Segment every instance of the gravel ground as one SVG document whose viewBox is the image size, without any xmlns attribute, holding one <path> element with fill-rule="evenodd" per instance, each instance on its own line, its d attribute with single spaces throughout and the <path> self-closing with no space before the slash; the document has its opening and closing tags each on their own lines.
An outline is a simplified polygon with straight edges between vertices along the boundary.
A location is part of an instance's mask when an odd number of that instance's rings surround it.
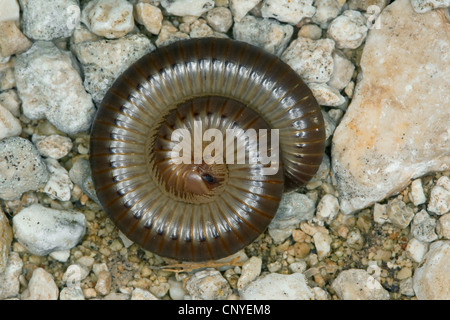
<svg viewBox="0 0 450 320">
<path fill-rule="evenodd" d="M 386 0 L 275 1 L 201 0 L 154 1 L 96 0 L 89 1 L 55 0 L 50 3 L 41 0 L 3 0 L 6 9 L 0 16 L 0 272 L 0 299 L 321 299 L 450 299 L 449 285 L 450 237 L 450 163 L 439 172 L 429 172 L 411 182 L 398 193 L 350 214 L 342 212 L 330 160 L 333 133 L 351 102 L 361 69 L 360 61 L 368 31 L 375 26 L 375 16 L 390 3 Z M 178 263 L 143 250 L 120 233 L 101 208 L 93 190 L 88 163 L 89 151 L 89 127 L 97 105 L 115 78 L 140 56 L 161 46 L 181 39 L 207 36 L 228 37 L 252 43 L 280 57 L 294 68 L 308 84 L 322 107 L 327 125 L 327 154 L 317 176 L 301 189 L 285 194 L 277 216 L 266 231 L 253 243 L 232 257 L 208 263 Z M 411 1 L 416 12 L 427 12 L 450 5 L 447 1 Z M 427 264 L 431 259 L 440 269 Z"/>
</svg>

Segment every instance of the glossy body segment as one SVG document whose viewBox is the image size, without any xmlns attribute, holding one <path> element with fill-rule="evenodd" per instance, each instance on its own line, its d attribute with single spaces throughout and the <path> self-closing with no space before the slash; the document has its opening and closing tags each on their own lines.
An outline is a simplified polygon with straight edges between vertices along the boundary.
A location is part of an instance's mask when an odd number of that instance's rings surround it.
<svg viewBox="0 0 450 320">
<path fill-rule="evenodd" d="M 96 116 L 91 135 L 91 166 L 97 194 L 105 210 L 117 226 L 131 239 L 152 252 L 180 260 L 200 261 L 220 258 L 231 254 L 252 242 L 268 225 L 276 212 L 283 189 L 284 176 L 300 185 L 306 182 L 315 174 L 322 159 L 325 140 L 324 125 L 320 110 L 310 91 L 295 72 L 277 58 L 253 46 L 232 40 L 204 39 L 181 41 L 160 49 L 143 57 L 120 76 L 106 95 Z M 203 129 L 216 128 L 223 130 L 230 127 L 279 129 L 282 167 L 276 175 L 267 176 L 261 175 L 262 165 L 249 165 L 228 164 L 221 166 L 186 166 L 177 172 L 167 155 L 172 146 L 168 134 L 179 128 L 192 129 L 192 122 L 198 118 L 206 124 Z"/>
</svg>

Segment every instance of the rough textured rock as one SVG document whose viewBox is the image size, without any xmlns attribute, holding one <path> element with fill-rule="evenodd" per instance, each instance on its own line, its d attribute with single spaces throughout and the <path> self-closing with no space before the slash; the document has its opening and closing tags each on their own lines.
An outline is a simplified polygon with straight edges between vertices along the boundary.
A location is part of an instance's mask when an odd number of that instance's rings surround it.
<svg viewBox="0 0 450 320">
<path fill-rule="evenodd" d="M 17 136 L 21 133 L 22 129 L 20 121 L 16 118 L 12 114 L 11 112 L 0 104 L 0 140 L 1 140 L 7 137 Z"/>
<path fill-rule="evenodd" d="M 85 41 L 75 45 L 73 49 L 81 63 L 85 74 L 84 84 L 86 89 L 92 96 L 95 102 L 99 103 L 116 78 L 134 62 L 146 53 L 156 49 L 148 38 L 142 35 L 128 35 L 120 39 L 114 40 Z"/>
<path fill-rule="evenodd" d="M 247 42 L 260 47 L 273 54 L 280 55 L 286 47 L 293 34 L 293 27 L 290 25 L 281 24 L 274 20 L 257 18 L 250 15 L 248 15 L 238 22 L 235 22 L 233 29 L 233 34 L 235 39 Z"/>
<path fill-rule="evenodd" d="M 231 289 L 226 279 L 222 276 L 220 272 L 214 269 L 208 269 L 202 271 L 196 272 L 186 283 L 186 290 L 190 295 L 193 300 L 225 300 L 231 293 Z"/>
<path fill-rule="evenodd" d="M 16 62 L 15 71 L 18 92 L 22 102 L 23 114 L 31 120 L 47 118 L 55 127 L 64 132 L 72 134 L 89 129 L 95 110 L 90 95 L 83 89 L 81 77 L 73 65 L 71 54 L 57 48 L 52 42 L 38 41 L 27 51 L 19 56 Z"/>
<path fill-rule="evenodd" d="M 19 0 L 20 2 L 23 13 L 22 21 L 24 34 L 35 40 L 52 40 L 52 39 L 68 37 L 73 33 L 76 23 L 80 17 L 80 10 L 78 0 Z"/>
<path fill-rule="evenodd" d="M 214 0 L 161 0 L 161 6 L 165 8 L 169 14 L 179 16 L 185 16 L 189 15 L 194 16 L 199 16 L 206 12 L 210 10 L 214 7 Z"/>
<path fill-rule="evenodd" d="M 446 54 L 450 49 L 450 42 L 447 34 L 449 28 L 444 15 L 434 11 L 419 15 L 413 11 L 408 0 L 397 0 L 385 9 L 381 15 L 383 28 L 370 30 L 361 60 L 362 79 L 357 85 L 352 102 L 334 135 L 332 153 L 332 166 L 335 180 L 340 197 L 341 210 L 346 213 L 354 212 L 401 190 L 414 178 L 432 171 L 449 169 L 450 165 L 450 96 L 446 93 L 450 92 L 450 56 Z"/>
<path fill-rule="evenodd" d="M 46 271 L 42 268 L 38 268 L 33 271 L 32 276 L 28 284 L 28 288 L 24 292 L 22 295 L 22 300 L 57 300 L 59 295 L 59 290 L 55 283 L 51 274 Z"/>
<path fill-rule="evenodd" d="M 424 262 L 416 271 L 414 275 L 414 290 L 418 299 L 427 300 L 450 300 L 450 241 L 437 241 L 432 243 L 428 252 L 425 257 Z"/>
<path fill-rule="evenodd" d="M 8 262 L 6 268 L 4 272 L 0 272 L 0 300 L 8 298 L 16 297 L 19 293 L 20 285 L 19 277 L 22 273 L 23 262 L 21 258 L 17 252 L 11 252 L 8 258 Z"/>
<path fill-rule="evenodd" d="M 16 25 L 14 21 L 0 21 L 0 60 L 9 56 L 23 52 L 29 48 L 32 44 L 30 40 L 21 33 L 20 29 Z"/>
<path fill-rule="evenodd" d="M 6 200 L 14 200 L 19 198 L 25 192 L 37 189 L 47 182 L 49 175 L 45 163 L 32 143 L 28 140 L 18 137 L 10 137 L 0 141 L 0 198 Z"/>
<path fill-rule="evenodd" d="M 286 275 L 270 273 L 253 281 L 240 292 L 241 299 L 246 300 L 310 300 L 314 299 L 314 294 L 310 287 L 308 286 L 306 278 L 303 274 L 297 273 Z"/>
<path fill-rule="evenodd" d="M 273 18 L 283 22 L 289 23 L 295 25 L 299 23 L 302 19 L 311 18 L 316 12 L 316 8 L 312 5 L 314 0 L 265 0 L 262 5 L 261 13 L 264 18 Z"/>
<path fill-rule="evenodd" d="M 445 8 L 450 6 L 450 0 L 411 0 L 411 4 L 412 4 L 414 10 L 419 13 L 423 13 L 434 9 L 441 8 Z"/>
<path fill-rule="evenodd" d="M 124 0 L 94 0 L 89 2 L 83 10 L 81 17 L 81 21 L 94 33 L 100 36 L 111 39 L 123 37 L 134 28 L 133 8 L 132 4 Z"/>
<path fill-rule="evenodd" d="M 350 269 L 341 272 L 331 285 L 340 299 L 345 300 L 389 300 L 389 294 L 374 277 L 370 275 L 367 271 L 359 269 Z"/>
<path fill-rule="evenodd" d="M 58 210 L 44 207 L 39 204 L 35 204 L 23 209 L 13 218 L 13 229 L 14 235 L 17 239 L 27 250 L 33 254 L 41 256 L 49 254 L 50 252 L 70 249 L 76 245 L 85 234 L 86 223 L 84 215 L 78 212 L 63 210 Z"/>
</svg>

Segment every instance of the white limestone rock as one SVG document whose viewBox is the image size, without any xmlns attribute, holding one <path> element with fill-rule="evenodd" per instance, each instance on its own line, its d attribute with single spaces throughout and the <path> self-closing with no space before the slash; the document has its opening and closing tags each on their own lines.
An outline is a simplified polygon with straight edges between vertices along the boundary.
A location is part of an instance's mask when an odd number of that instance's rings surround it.
<svg viewBox="0 0 450 320">
<path fill-rule="evenodd" d="M 413 279 L 414 283 L 414 290 L 418 299 L 423 300 L 450 300 L 450 241 L 446 240 L 447 241 L 437 241 L 431 244 L 428 252 L 425 257 L 424 262 L 420 267 L 416 269 Z"/>
<path fill-rule="evenodd" d="M 160 9 L 152 4 L 143 2 L 138 2 L 140 3 L 135 4 L 134 8 L 135 18 L 137 22 L 145 26 L 146 29 L 151 33 L 156 35 L 160 32 L 162 25 L 163 15 Z"/>
<path fill-rule="evenodd" d="M 416 179 L 412 181 L 411 186 L 411 192 L 410 194 L 413 202 L 415 206 L 417 206 L 426 202 L 426 196 L 425 196 L 422 184 L 421 179 Z"/>
<path fill-rule="evenodd" d="M 13 232 L 19 243 L 23 245 L 30 253 L 41 256 L 49 254 L 50 252 L 70 249 L 78 244 L 84 235 L 86 226 L 86 220 L 84 215 L 75 211 L 59 210 L 47 208 L 39 204 L 35 204 L 23 209 L 13 218 Z"/>
<path fill-rule="evenodd" d="M 312 19 L 313 22 L 325 27 L 326 27 L 331 20 L 338 16 L 341 11 L 342 7 L 341 1 L 337 0 L 316 0 L 315 2 L 316 12 Z"/>
<path fill-rule="evenodd" d="M 129 33 L 134 28 L 133 5 L 129 2 L 125 0 L 94 0 L 89 2 L 83 10 L 81 16 L 81 21 L 95 34 L 109 39 L 113 39 L 122 37 Z"/>
<path fill-rule="evenodd" d="M 325 194 L 320 200 L 317 206 L 316 215 L 317 218 L 329 224 L 332 222 L 339 212 L 339 203 L 338 199 L 334 196 L 330 194 Z"/>
<path fill-rule="evenodd" d="M 22 21 L 23 31 L 25 35 L 35 40 L 47 40 L 47 41 L 60 38 L 70 37 L 72 34 L 77 23 L 80 19 L 80 15 L 79 0 L 19 0 L 22 10 Z"/>
<path fill-rule="evenodd" d="M 293 34 L 293 27 L 290 25 L 285 25 L 281 24 L 276 21 L 267 19 L 258 18 L 248 15 L 234 24 L 233 31 L 234 39 L 244 41 L 262 48 L 269 52 L 278 56 L 284 51 Z"/>
<path fill-rule="evenodd" d="M 339 90 L 324 83 L 309 83 L 308 86 L 311 90 L 318 104 L 323 106 L 338 107 L 346 102 L 345 98 L 340 94 Z"/>
<path fill-rule="evenodd" d="M 440 177 L 431 191 L 428 204 L 428 209 L 429 211 L 439 215 L 442 215 L 450 211 L 450 178 L 444 176 Z"/>
<path fill-rule="evenodd" d="M 220 272 L 214 269 L 207 269 L 205 270 L 196 272 L 193 276 L 190 277 L 186 283 L 186 290 L 189 294 L 193 300 L 225 300 L 232 292 L 230 287 L 226 279 L 222 276 Z"/>
<path fill-rule="evenodd" d="M 85 74 L 84 85 L 87 91 L 91 94 L 93 99 L 96 103 L 100 103 L 107 91 L 118 76 L 124 71 L 133 63 L 145 54 L 155 49 L 155 47 L 148 38 L 143 35 L 128 35 L 124 37 L 116 40 L 85 41 L 74 45 L 73 50 L 81 63 Z"/>
<path fill-rule="evenodd" d="M 51 199 L 56 199 L 62 201 L 69 201 L 71 197 L 71 191 L 73 187 L 73 184 L 69 177 L 67 170 L 59 164 L 57 160 L 49 158 L 44 161 L 46 161 L 47 167 L 50 173 L 50 177 L 45 186 L 43 192 L 47 194 Z"/>
<path fill-rule="evenodd" d="M 13 116 L 18 118 L 20 115 L 20 100 L 15 89 L 11 89 L 11 90 L 4 91 L 0 93 L 0 104 L 4 107 L 9 111 L 10 111 Z"/>
<path fill-rule="evenodd" d="M 19 199 L 23 193 L 32 190 L 36 190 L 45 184 L 49 178 L 49 174 L 46 166 L 43 160 L 34 146 L 30 141 L 19 137 L 11 137 L 0 140 L 0 198 L 4 200 L 12 200 Z"/>
<path fill-rule="evenodd" d="M 311 18 L 316 13 L 316 9 L 313 5 L 313 0 L 264 0 L 261 9 L 261 13 L 264 18 L 272 18 L 276 19 L 281 22 L 285 22 L 293 25 L 297 25 L 301 20 L 307 18 Z"/>
<path fill-rule="evenodd" d="M 262 260 L 261 258 L 254 256 L 253 256 L 243 264 L 242 269 L 242 271 L 237 283 L 237 289 L 240 291 L 244 288 L 259 276 L 261 272 Z"/>
<path fill-rule="evenodd" d="M 446 213 L 448 214 L 445 214 L 439 218 L 436 228 L 437 233 L 438 231 L 439 236 L 445 239 L 449 239 L 450 241 L 450 213 Z"/>
<path fill-rule="evenodd" d="M 272 273 L 258 278 L 245 287 L 240 293 L 240 298 L 243 300 L 314 300 L 314 293 L 307 283 L 306 277 L 300 273 L 296 273 L 288 275 Z"/>
<path fill-rule="evenodd" d="M 208 12 L 206 19 L 208 23 L 215 31 L 225 33 L 229 30 L 233 23 L 232 15 L 230 10 L 227 8 L 221 7 L 217 7 Z"/>
<path fill-rule="evenodd" d="M 27 51 L 17 58 L 15 69 L 18 93 L 22 101 L 23 112 L 26 117 L 32 120 L 46 118 L 59 130 L 69 134 L 74 134 L 89 129 L 95 112 L 95 108 L 90 96 L 83 88 L 81 78 L 73 64 L 73 58 L 70 53 L 59 49 L 51 42 L 38 41 Z"/>
<path fill-rule="evenodd" d="M 214 6 L 214 0 L 161 0 L 161 5 L 170 15 L 181 16 L 200 16 L 204 13 L 210 11 Z"/>
<path fill-rule="evenodd" d="M 20 16 L 20 8 L 18 3 L 17 0 L 3 0 L 2 3 L 2 9 L 0 13 L 0 22 L 5 21 L 18 21 Z"/>
<path fill-rule="evenodd" d="M 352 62 L 346 58 L 342 52 L 336 50 L 333 54 L 334 66 L 333 73 L 330 79 L 327 84 L 332 87 L 340 91 L 348 85 L 352 78 L 355 68 Z"/>
<path fill-rule="evenodd" d="M 411 0 L 411 4 L 414 10 L 419 13 L 423 13 L 440 8 L 445 8 L 450 7 L 450 0 Z"/>
<path fill-rule="evenodd" d="M 313 218 L 315 210 L 315 205 L 314 201 L 307 196 L 303 194 L 294 191 L 290 192 L 287 192 L 283 194 L 278 210 L 275 216 L 271 222 L 268 228 L 275 229 L 281 229 L 291 227 L 300 222 L 309 220 Z"/>
<path fill-rule="evenodd" d="M 397 0 L 384 9 L 380 17 L 383 22 L 383 28 L 371 30 L 366 42 L 361 60 L 362 78 L 356 87 L 352 102 L 334 134 L 332 150 L 332 169 L 340 200 L 341 210 L 347 214 L 368 206 L 402 190 L 415 178 L 436 170 L 445 170 L 450 168 L 450 97 L 447 93 L 450 89 L 450 56 L 445 54 L 450 51 L 450 42 L 446 32 L 445 22 L 439 14 L 433 11 L 423 14 L 415 13 L 408 0 Z"/>
<path fill-rule="evenodd" d="M 305 82 L 324 83 L 329 81 L 333 72 L 334 66 L 334 61 L 332 55 L 335 48 L 335 44 L 333 40 L 329 39 L 312 40 L 307 38 L 300 37 L 290 43 L 289 47 L 282 54 L 281 59 L 292 67 L 302 78 Z"/>
<path fill-rule="evenodd" d="M 36 146 L 39 152 L 42 156 L 47 157 L 58 160 L 66 156 L 72 148 L 73 146 L 72 140 L 68 137 L 63 136 L 55 134 L 50 135 L 46 136 L 40 136 L 35 133 L 32 137 L 32 141 Z"/>
<path fill-rule="evenodd" d="M 341 272 L 332 284 L 332 286 L 340 300 L 389 300 L 390 297 L 388 291 L 386 291 L 376 279 L 365 270 L 359 269 L 350 269 Z"/>
<path fill-rule="evenodd" d="M 233 16 L 235 22 L 240 22 L 244 16 L 246 16 L 248 12 L 261 2 L 261 0 L 230 0 L 229 6 Z"/>
<path fill-rule="evenodd" d="M 1 140 L 8 137 L 19 136 L 22 131 L 22 129 L 20 121 L 7 109 L 0 104 L 0 140 Z"/>
<path fill-rule="evenodd" d="M 411 233 L 413 237 L 421 241 L 426 242 L 431 242 L 437 240 L 438 237 L 435 231 L 437 223 L 436 219 L 432 218 L 425 210 L 421 210 L 420 212 L 416 213 L 412 222 L 411 227 Z"/>
<path fill-rule="evenodd" d="M 21 258 L 17 252 L 10 252 L 5 270 L 2 272 L 0 272 L 0 300 L 16 297 L 19 295 L 20 286 L 20 282 L 19 278 L 22 273 L 23 262 Z"/>
<path fill-rule="evenodd" d="M 417 238 L 412 238 L 408 243 L 405 250 L 408 256 L 416 262 L 418 263 L 422 262 L 423 259 L 428 249 L 428 244 L 419 240 L 415 239 Z"/>
<path fill-rule="evenodd" d="M 327 34 L 332 39 L 336 42 L 336 47 L 342 49 L 355 49 L 359 47 L 365 39 L 367 34 L 368 29 L 366 25 L 366 21 L 363 15 L 359 11 L 351 10 L 345 10 L 341 15 L 337 17 L 330 23 Z"/>
<path fill-rule="evenodd" d="M 31 279 L 29 280 L 27 289 L 22 293 L 22 300 L 57 300 L 59 296 L 59 290 L 51 274 L 42 268 L 38 268 L 33 271 Z"/>
</svg>

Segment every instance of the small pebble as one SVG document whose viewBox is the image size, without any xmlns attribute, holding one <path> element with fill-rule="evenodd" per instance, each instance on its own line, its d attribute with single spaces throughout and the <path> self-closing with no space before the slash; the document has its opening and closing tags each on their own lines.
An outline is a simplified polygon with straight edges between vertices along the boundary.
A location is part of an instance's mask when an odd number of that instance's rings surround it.
<svg viewBox="0 0 450 320">
<path fill-rule="evenodd" d="M 373 209 L 373 217 L 374 221 L 380 224 L 382 224 L 389 221 L 387 214 L 386 204 L 383 204 L 375 203 Z"/>
<path fill-rule="evenodd" d="M 62 158 L 66 156 L 72 148 L 73 146 L 72 140 L 68 137 L 61 136 L 56 134 L 47 136 L 40 136 L 34 133 L 32 140 L 35 144 L 40 154 L 45 157 L 49 157 L 57 160 Z"/>
<path fill-rule="evenodd" d="M 418 263 L 422 262 L 423 258 L 426 253 L 428 249 L 428 244 L 419 240 L 412 238 L 408 243 L 405 249 L 406 252 L 408 256 L 416 262 Z"/>
<path fill-rule="evenodd" d="M 214 269 L 208 269 L 196 272 L 193 276 L 190 277 L 186 284 L 186 290 L 193 300 L 225 300 L 232 292 L 231 288 L 226 280 L 221 274 L 221 273 Z"/>
<path fill-rule="evenodd" d="M 423 242 L 431 242 L 438 239 L 438 237 L 435 231 L 437 222 L 436 219 L 432 218 L 425 210 L 421 210 L 420 212 L 416 213 L 413 220 L 411 224 L 411 233 L 414 238 Z"/>
<path fill-rule="evenodd" d="M 4 60 L 10 56 L 21 53 L 27 50 L 32 44 L 30 40 L 25 36 L 22 33 L 14 21 L 0 21 L 0 60 Z"/>
<path fill-rule="evenodd" d="M 47 194 L 51 199 L 56 199 L 62 201 L 69 201 L 71 197 L 71 191 L 73 187 L 73 184 L 66 169 L 60 165 L 58 161 L 49 157 L 46 161 L 47 167 L 50 173 L 50 177 L 45 186 L 43 192 Z"/>
<path fill-rule="evenodd" d="M 333 289 L 341 300 L 387 300 L 390 298 L 389 294 L 374 277 L 368 274 L 367 271 L 359 269 L 350 269 L 341 272 L 331 285 Z"/>
<path fill-rule="evenodd" d="M 418 299 L 423 300 L 450 300 L 450 241 L 446 240 L 444 241 L 437 241 L 431 244 L 428 252 L 425 257 L 424 262 L 416 271 L 414 275 L 414 290 Z"/>
<path fill-rule="evenodd" d="M 414 212 L 412 208 L 407 206 L 404 202 L 398 199 L 393 199 L 388 202 L 386 210 L 387 215 L 390 221 L 399 228 L 403 229 L 407 227 L 413 218 L 414 216 Z"/>
<path fill-rule="evenodd" d="M 206 19 L 208 23 L 215 31 L 220 32 L 226 33 L 230 28 L 232 26 L 233 22 L 231 11 L 227 8 L 221 7 L 217 7 L 208 12 Z"/>
<path fill-rule="evenodd" d="M 237 289 L 240 291 L 245 288 L 245 287 L 259 276 L 261 272 L 262 261 L 261 258 L 257 257 L 252 257 L 247 261 L 246 261 L 242 267 L 242 272 L 237 283 Z"/>
<path fill-rule="evenodd" d="M 333 40 L 329 39 L 312 40 L 307 38 L 298 38 L 290 43 L 289 47 L 282 54 L 281 59 L 288 64 L 301 76 L 304 81 L 309 82 L 325 83 L 329 81 L 333 72 L 334 66 L 334 61 L 332 55 L 335 46 Z"/>
<path fill-rule="evenodd" d="M 89 29 L 91 31 L 97 35 L 110 39 L 114 39 L 122 37 L 129 33 L 134 27 L 133 7 L 131 3 L 125 0 L 91 0 L 82 11 L 81 20 Z"/>
<path fill-rule="evenodd" d="M 411 4 L 414 10 L 415 11 L 419 13 L 424 13 L 434 9 L 450 7 L 450 0 L 411 0 Z"/>
<path fill-rule="evenodd" d="M 450 213 L 448 213 L 441 216 L 438 221 L 437 228 L 438 234 L 442 237 L 446 239 L 450 239 Z"/>
<path fill-rule="evenodd" d="M 282 229 L 287 227 L 292 226 L 302 221 L 306 221 L 312 219 L 314 215 L 315 210 L 315 206 L 314 201 L 307 196 L 296 192 L 288 192 L 283 194 L 278 210 L 270 224 L 268 228 L 278 229 Z"/>
<path fill-rule="evenodd" d="M 32 276 L 28 284 L 28 288 L 22 293 L 22 300 L 57 300 L 59 296 L 59 290 L 54 281 L 52 275 L 42 268 L 38 268 L 33 271 Z"/>
<path fill-rule="evenodd" d="M 284 51 L 293 34 L 293 27 L 290 25 L 281 24 L 276 21 L 272 20 L 259 18 L 248 15 L 233 25 L 233 35 L 236 40 L 241 40 L 262 48 L 269 52 L 278 56 Z"/>
<path fill-rule="evenodd" d="M 136 21 L 144 26 L 149 32 L 153 34 L 158 35 L 162 27 L 163 15 L 160 9 L 157 7 L 148 3 L 142 2 L 138 2 L 140 3 L 135 4 L 134 8 L 135 16 Z"/>
<path fill-rule="evenodd" d="M 241 299 L 246 300 L 310 300 L 314 299 L 314 294 L 311 288 L 308 286 L 307 281 L 304 275 L 300 273 L 296 273 L 288 275 L 270 273 L 257 279 L 252 282 L 241 291 L 240 294 Z"/>
<path fill-rule="evenodd" d="M 317 40 L 321 38 L 322 34 L 322 29 L 318 26 L 314 24 L 307 24 L 303 26 L 302 26 L 299 31 L 298 34 L 299 37 L 303 37 L 308 38 L 313 40 Z"/>
<path fill-rule="evenodd" d="M 71 36 L 77 23 L 80 19 L 80 12 L 79 1 L 75 0 L 52 0 L 49 4 L 49 0 L 19 0 L 22 10 L 22 27 L 25 35 L 35 40 L 50 40 L 69 37 Z"/>
<path fill-rule="evenodd" d="M 335 88 L 323 83 L 309 83 L 308 85 L 317 101 L 319 105 L 333 107 L 337 107 L 345 103 L 345 98 L 340 94 L 339 90 L 335 89 Z"/>
<path fill-rule="evenodd" d="M 446 176 L 443 176 L 438 179 L 435 186 L 432 189 L 430 195 L 427 209 L 431 212 L 440 215 L 442 215 L 450 211 L 450 178 Z"/>
<path fill-rule="evenodd" d="M 61 291 L 59 297 L 60 300 L 85 300 L 85 298 L 82 289 L 78 287 L 79 288 L 68 287 L 64 287 Z"/>
<path fill-rule="evenodd" d="M 8 137 L 19 136 L 22 131 L 22 127 L 20 121 L 7 109 L 0 104 L 0 140 L 1 140 Z"/>
<path fill-rule="evenodd" d="M 0 104 L 4 107 L 9 110 L 14 117 L 19 117 L 20 115 L 20 105 L 21 103 L 16 90 L 13 89 L 11 90 L 4 91 L 0 93 Z"/>
<path fill-rule="evenodd" d="M 355 68 L 351 61 L 346 58 L 342 52 L 338 51 L 333 52 L 334 66 L 333 73 L 327 84 L 332 87 L 340 91 L 348 85 L 352 78 Z"/>
<path fill-rule="evenodd" d="M 131 300 L 158 300 L 158 298 L 148 291 L 139 288 L 135 288 L 132 292 L 131 296 Z"/>
<path fill-rule="evenodd" d="M 316 0 L 314 4 L 317 9 L 316 14 L 313 16 L 312 21 L 322 26 L 327 27 L 328 23 L 333 19 L 338 16 L 341 11 L 342 6 L 339 0 Z"/>
<path fill-rule="evenodd" d="M 95 286 L 95 290 L 101 295 L 107 295 L 110 293 L 111 285 L 111 273 L 107 271 L 102 271 L 97 274 L 97 281 Z"/>
<path fill-rule="evenodd" d="M 330 23 L 327 34 L 332 39 L 336 42 L 336 47 L 340 49 L 355 49 L 359 47 L 365 39 L 368 31 L 368 29 L 366 25 L 364 16 L 358 11 L 352 10 L 345 10 L 341 15 L 337 17 Z"/>
<path fill-rule="evenodd" d="M 257 4 L 261 2 L 261 0 L 229 0 L 229 5 L 235 22 L 240 22 L 244 16 L 246 16 L 248 12 L 254 8 Z"/>
<path fill-rule="evenodd" d="M 331 250 L 331 246 L 332 238 L 327 234 L 319 232 L 316 232 L 313 236 L 315 246 L 317 253 L 319 259 L 322 259 L 328 256 Z"/>
<path fill-rule="evenodd" d="M 210 10 L 214 7 L 214 0 L 161 0 L 161 5 L 170 15 L 181 16 L 197 16 L 197 17 Z"/>
<path fill-rule="evenodd" d="M 425 196 L 422 184 L 422 180 L 420 179 L 416 179 L 412 181 L 411 186 L 411 197 L 413 202 L 415 206 L 417 206 L 426 202 L 426 196 Z"/>
<path fill-rule="evenodd" d="M 20 8 L 18 3 L 17 0 L 3 0 L 2 3 L 2 10 L 0 13 L 0 21 L 18 21 L 20 16 Z"/>
<path fill-rule="evenodd" d="M 13 218 L 13 229 L 14 235 L 21 244 L 31 253 L 40 256 L 46 255 L 53 251 L 67 250 L 78 244 L 85 232 L 85 218 L 83 214 L 74 211 L 50 209 L 39 204 L 35 204 L 31 206 L 23 209 Z"/>
<path fill-rule="evenodd" d="M 263 4 L 261 8 L 261 13 L 264 18 L 272 18 L 276 19 L 281 22 L 285 22 L 293 25 L 297 25 L 302 19 L 309 18 L 313 17 L 316 12 L 316 9 L 313 5 L 313 0 L 264 0 Z"/>
<path fill-rule="evenodd" d="M 0 300 L 19 296 L 20 282 L 19 278 L 22 273 L 23 262 L 21 258 L 17 252 L 10 252 L 5 270 L 2 272 L 0 272 Z"/>
<path fill-rule="evenodd" d="M 330 194 L 325 194 L 318 203 L 316 213 L 316 217 L 320 220 L 324 221 L 328 224 L 330 224 L 334 219 L 337 215 L 339 211 L 339 204 L 338 199 L 334 196 Z"/>
<path fill-rule="evenodd" d="M 45 163 L 32 143 L 28 140 L 18 137 L 11 137 L 0 140 L 0 198 L 7 200 L 14 200 L 19 198 L 25 192 L 37 189 L 45 184 L 49 178 L 49 174 Z"/>
</svg>

